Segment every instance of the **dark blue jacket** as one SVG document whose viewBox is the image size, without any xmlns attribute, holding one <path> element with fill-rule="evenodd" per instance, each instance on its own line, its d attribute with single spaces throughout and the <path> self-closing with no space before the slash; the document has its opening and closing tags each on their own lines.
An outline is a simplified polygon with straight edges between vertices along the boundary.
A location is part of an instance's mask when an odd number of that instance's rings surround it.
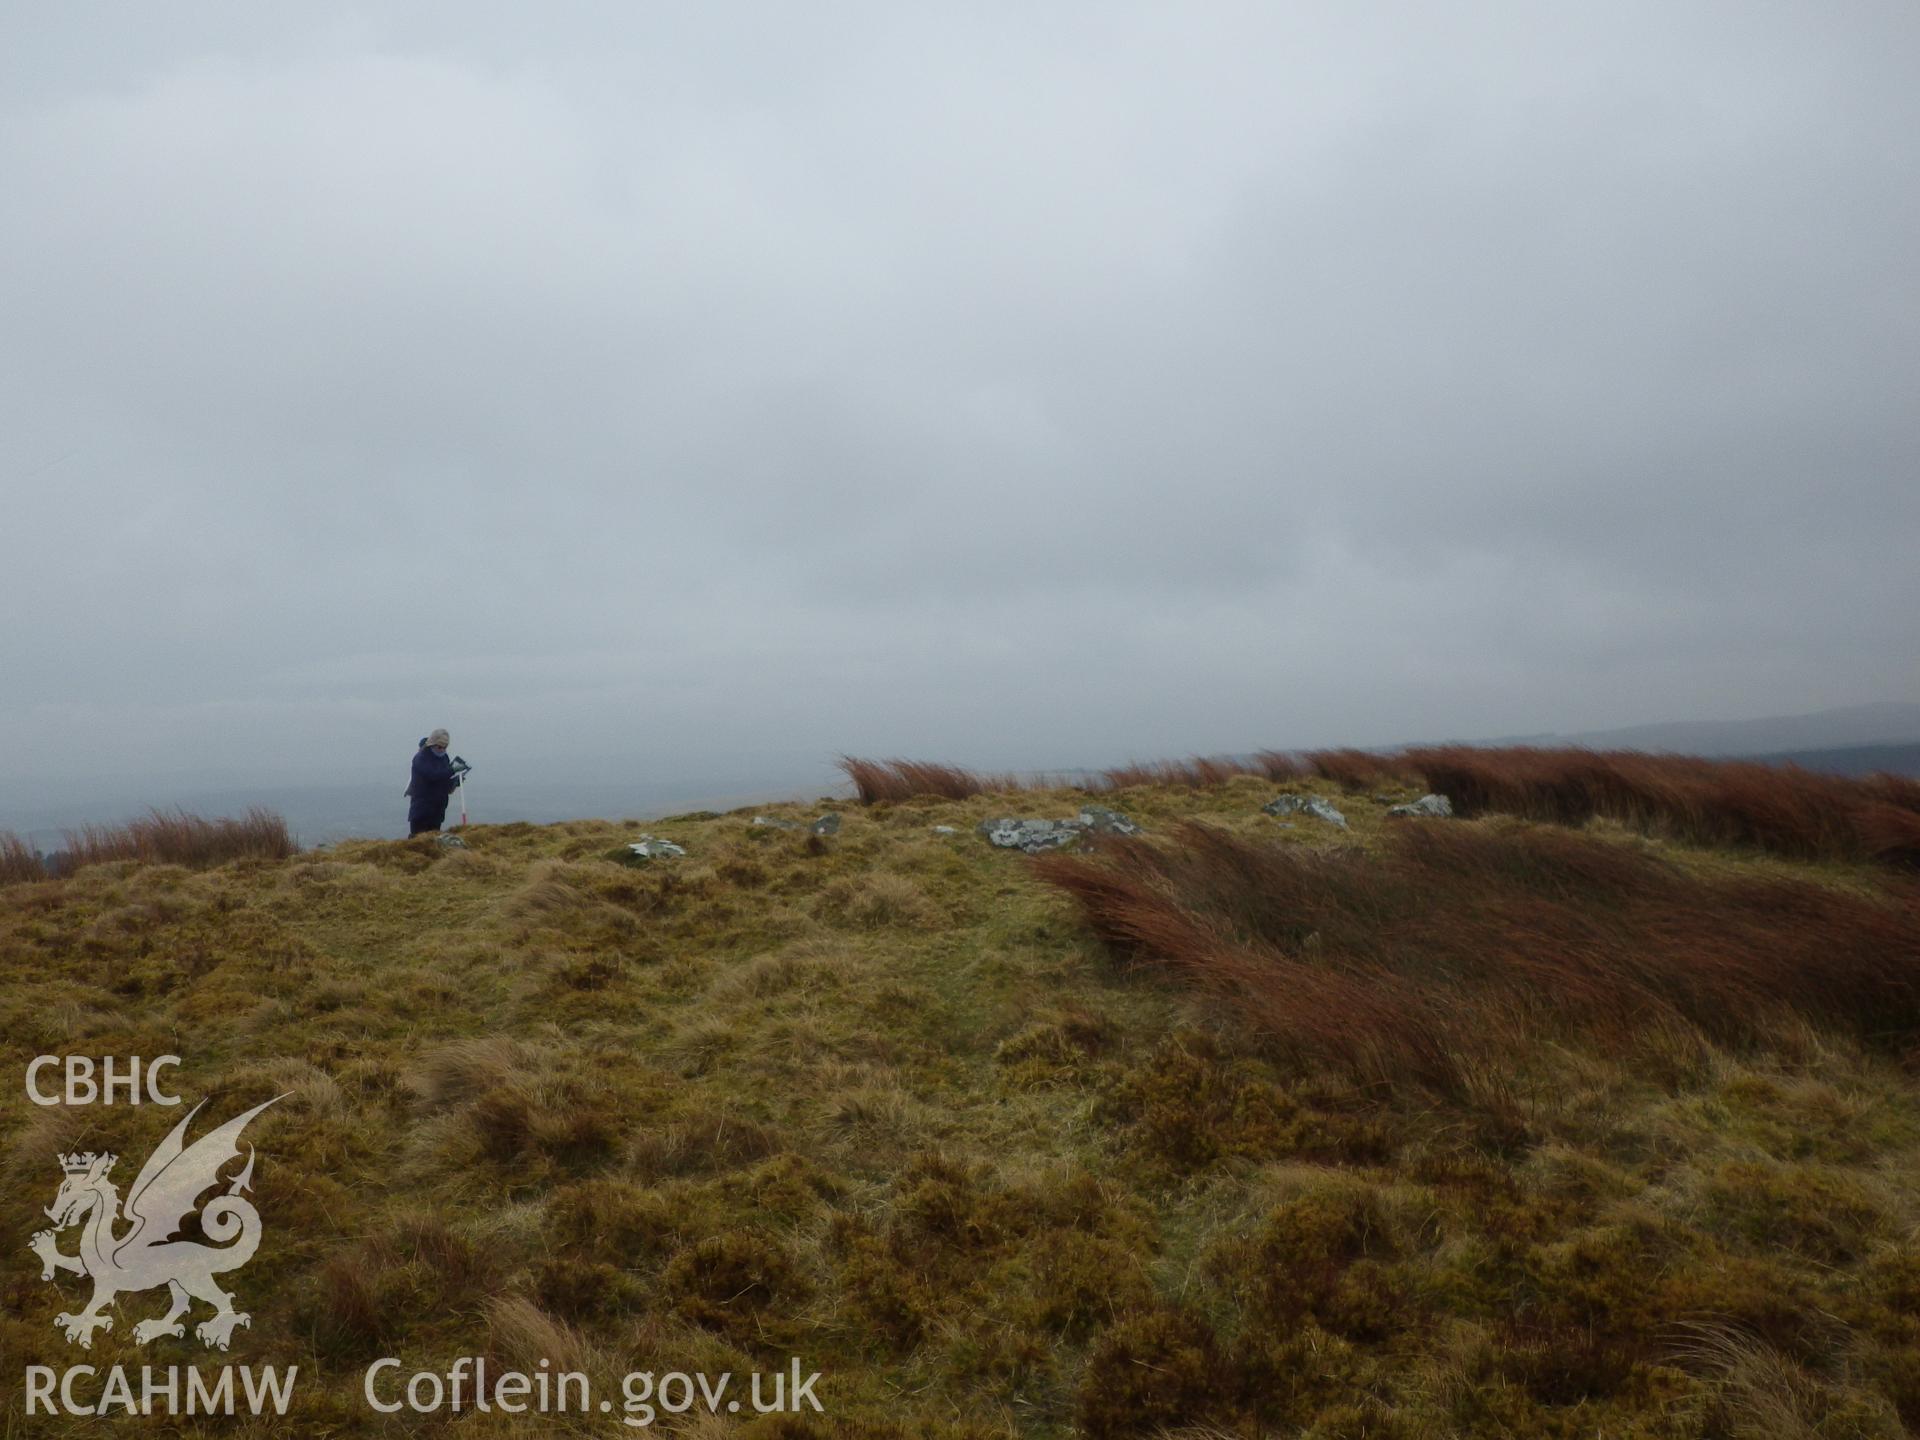
<svg viewBox="0 0 1920 1440">
<path fill-rule="evenodd" d="M 429 819 L 436 820 L 443 816 L 455 785 L 455 771 L 451 758 L 429 746 L 420 746 L 413 759 L 411 781 L 405 793 L 410 797 L 409 823 Z"/>
</svg>

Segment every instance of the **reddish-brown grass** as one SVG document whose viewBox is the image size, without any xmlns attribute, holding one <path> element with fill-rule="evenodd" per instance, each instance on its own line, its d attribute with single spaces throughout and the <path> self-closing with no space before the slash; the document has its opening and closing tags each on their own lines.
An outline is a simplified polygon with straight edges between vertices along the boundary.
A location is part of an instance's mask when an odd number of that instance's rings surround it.
<svg viewBox="0 0 1920 1440">
<path fill-rule="evenodd" d="M 1262 775 L 1271 778 L 1286 778 L 1278 771 L 1286 758 L 1275 752 L 1267 752 L 1251 761 L 1227 757 L 1194 756 L 1178 761 L 1132 762 L 1100 772 L 1098 788 L 1120 789 L 1138 786 L 1164 786 L 1196 789 L 1213 788 L 1241 775 Z"/>
<path fill-rule="evenodd" d="M 241 817 L 206 818 L 181 810 L 150 810 L 147 815 L 119 826 L 89 825 L 66 833 L 64 868 L 69 870 L 107 861 L 134 860 L 202 868 L 241 858 L 285 859 L 299 850 L 281 815 L 255 807 Z"/>
<path fill-rule="evenodd" d="M 1398 757 L 1349 748 L 1309 752 L 1304 758 L 1309 772 L 1356 792 L 1383 785 L 1406 784 L 1410 778 L 1405 765 Z"/>
<path fill-rule="evenodd" d="M 1861 780 L 1806 771 L 1795 766 L 1628 752 L 1451 746 L 1409 749 L 1404 760 L 1465 817 L 1492 811 L 1576 826 L 1598 815 L 1649 832 L 1707 845 L 1744 846 L 1801 859 L 1877 860 L 1899 865 L 1920 865 L 1920 784 L 1887 775 Z"/>
<path fill-rule="evenodd" d="M 1920 868 L 1920 781 L 1887 774 L 1858 779 L 1808 772 L 1796 766 L 1641 753 L 1511 747 L 1429 746 L 1390 754 L 1343 748 L 1295 754 L 1269 749 L 1249 758 L 1198 756 L 1176 761 L 1131 762 L 1070 783 L 1089 794 L 1144 785 L 1209 789 L 1245 775 L 1287 783 L 1307 776 L 1329 780 L 1350 791 L 1419 785 L 1447 796 L 1463 817 L 1494 812 L 1576 826 L 1599 816 L 1654 834 L 1706 845 L 1748 847 L 1798 859 L 1868 860 Z M 921 797 L 960 799 L 983 793 L 1066 787 L 1065 779 L 981 774 L 957 766 L 903 760 L 873 761 L 844 755 L 840 762 L 863 804 Z"/>
<path fill-rule="evenodd" d="M 1867 777 L 1859 782 L 1866 794 L 1873 798 L 1911 812 L 1920 813 L 1920 779 L 1884 773 L 1879 773 Z"/>
<path fill-rule="evenodd" d="M 1269 779 L 1278 782 L 1297 780 L 1309 772 L 1301 758 L 1289 752 L 1274 750 L 1264 750 L 1256 753 L 1255 759 L 1259 772 Z"/>
<path fill-rule="evenodd" d="M 1200 755 L 1177 761 L 1131 762 L 1089 776 L 1083 771 L 1070 776 L 993 774 L 985 775 L 952 765 L 901 760 L 876 761 L 844 755 L 837 764 L 855 786 L 857 797 L 862 804 L 922 797 L 961 799 L 977 794 L 1067 788 L 1093 793 L 1139 786 L 1166 786 L 1198 789 L 1216 787 L 1238 776 L 1251 775 L 1278 781 L 1294 780 L 1309 773 L 1297 757 L 1285 752 L 1268 750 L 1247 759 Z"/>
<path fill-rule="evenodd" d="M 34 881 L 47 878 L 47 873 L 37 853 L 18 836 L 11 831 L 0 831 L 0 884 Z"/>
<path fill-rule="evenodd" d="M 1191 823 L 1175 832 L 1171 846 L 1115 841 L 1097 857 L 1049 856 L 1035 862 L 1039 875 L 1073 896 L 1094 932 L 1123 955 L 1163 966 L 1222 1001 L 1282 1051 L 1340 1066 L 1364 1081 L 1412 1080 L 1455 1094 L 1507 1063 L 1526 1038 L 1582 1034 L 1599 1043 L 1621 1043 L 1651 1026 L 1681 1024 L 1729 1045 L 1763 1043 L 1784 1016 L 1793 1016 L 1901 1050 L 1920 1038 L 1920 893 L 1907 888 L 1878 899 L 1791 880 L 1699 878 L 1646 853 L 1604 841 L 1534 827 L 1409 826 L 1389 833 L 1385 856 L 1271 846 Z"/>
<path fill-rule="evenodd" d="M 854 785 L 860 804 L 871 804 L 883 801 L 901 801 L 916 797 L 932 797 L 958 800 L 984 793 L 1018 790 L 1025 787 L 1017 778 L 1007 775 L 983 775 L 958 766 L 898 759 L 878 761 L 843 755 L 837 764 Z"/>
</svg>

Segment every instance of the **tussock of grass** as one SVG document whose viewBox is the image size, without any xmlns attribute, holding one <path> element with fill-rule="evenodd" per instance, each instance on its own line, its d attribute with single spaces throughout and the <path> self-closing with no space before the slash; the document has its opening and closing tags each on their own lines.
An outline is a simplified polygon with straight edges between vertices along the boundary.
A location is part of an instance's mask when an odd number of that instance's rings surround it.
<svg viewBox="0 0 1920 1440">
<path fill-rule="evenodd" d="M 206 818 L 181 810 L 151 810 L 148 815 L 117 826 L 90 825 L 65 833 L 63 867 L 69 870 L 106 862 L 127 860 L 203 868 L 238 859 L 285 860 L 299 849 L 281 816 L 256 806 L 238 818 Z"/>
<path fill-rule="evenodd" d="M 550 1315 L 525 1296 L 497 1296 L 485 1302 L 490 1353 L 505 1366 L 530 1372 L 538 1368 L 543 1360 L 550 1361 L 554 1372 L 587 1371 L 592 1363 L 591 1349 L 573 1328 Z"/>
<path fill-rule="evenodd" d="M 958 800 L 981 794 L 1023 788 L 1020 781 L 1010 776 L 985 776 L 961 767 L 930 762 L 895 759 L 879 761 L 843 756 L 838 765 L 855 787 L 860 804 L 928 797 Z"/>
<path fill-rule="evenodd" d="M 0 884 L 20 883 L 44 880 L 48 875 L 39 855 L 17 835 L 10 831 L 0 831 Z"/>
<path fill-rule="evenodd" d="M 1299 758 L 1285 752 L 1264 750 L 1250 760 L 1227 757 L 1194 756 L 1180 761 L 1135 762 L 1101 771 L 1099 788 L 1114 790 L 1145 786 L 1161 786 L 1203 789 L 1221 785 L 1241 776 L 1254 776 L 1278 782 L 1296 779 L 1311 772 Z"/>
<path fill-rule="evenodd" d="M 1404 785 L 1416 780 L 1407 763 L 1399 758 L 1351 748 L 1310 752 L 1305 758 L 1305 766 L 1309 773 L 1337 784 L 1347 791 L 1358 792 L 1378 787 Z"/>
</svg>

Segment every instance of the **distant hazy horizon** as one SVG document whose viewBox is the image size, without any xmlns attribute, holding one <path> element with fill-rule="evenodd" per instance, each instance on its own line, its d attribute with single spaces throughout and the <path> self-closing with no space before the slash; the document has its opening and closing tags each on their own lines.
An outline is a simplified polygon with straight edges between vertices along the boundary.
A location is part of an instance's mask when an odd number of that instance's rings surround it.
<svg viewBox="0 0 1920 1440">
<path fill-rule="evenodd" d="M 282 813 L 302 843 L 405 834 L 405 801 L 401 798 L 410 751 L 404 750 L 373 771 L 317 777 L 288 763 L 288 774 L 250 777 L 237 772 L 118 777 L 46 778 L 0 791 L 0 830 L 13 830 L 43 852 L 58 848 L 63 831 L 89 823 L 114 824 L 154 808 L 182 808 L 201 814 L 236 814 L 256 804 Z M 848 789 L 831 756 L 799 753 L 745 755 L 733 769 L 703 773 L 673 773 L 652 756 L 620 757 L 589 751 L 518 769 L 490 766 L 477 748 L 469 807 L 475 824 L 593 818 L 646 820 L 689 809 L 726 809 L 771 801 L 848 797 Z M 1761 754 L 1920 742 L 1920 703 L 1880 702 L 1795 715 L 1647 723 L 1626 728 L 1565 734 L 1464 737 L 1405 735 L 1393 744 L 1465 739 L 1470 743 L 1570 744 L 1680 750 L 1710 755 Z M 965 757 L 909 746 L 908 757 L 970 763 L 989 770 L 1068 775 L 1133 760 L 1167 759 L 1199 752 L 1189 749 L 1153 754 L 1063 756 L 1052 765 L 1016 765 L 989 754 Z M 1260 748 L 1312 748 L 1276 740 L 1213 753 L 1249 753 Z"/>
</svg>

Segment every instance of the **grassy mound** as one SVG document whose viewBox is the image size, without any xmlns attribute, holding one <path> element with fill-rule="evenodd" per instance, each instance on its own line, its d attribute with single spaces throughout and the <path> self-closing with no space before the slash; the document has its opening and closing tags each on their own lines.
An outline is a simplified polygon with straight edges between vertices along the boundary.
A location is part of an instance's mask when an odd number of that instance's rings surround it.
<svg viewBox="0 0 1920 1440">
<path fill-rule="evenodd" d="M 613 1396 L 626 1372 L 822 1370 L 823 1417 L 661 1416 L 668 1434 L 770 1436 L 1899 1436 L 1920 1417 L 1920 1094 L 1913 1079 L 1920 894 L 1903 872 L 1846 854 L 1811 859 L 1693 846 L 1607 820 L 1388 820 L 1422 777 L 1367 776 L 1379 797 L 1274 761 L 1271 770 L 1158 772 L 1105 791 L 1148 835 L 1038 862 L 988 846 L 972 827 L 992 814 L 1072 815 L 1080 791 L 910 796 L 853 810 L 831 838 L 709 813 L 647 824 L 687 858 L 624 864 L 631 828 L 596 822 L 474 827 L 465 850 L 403 840 L 202 867 L 106 857 L 63 878 L 0 885 L 0 1029 L 10 1054 L 182 1055 L 176 1089 L 216 1119 L 285 1093 L 252 1127 L 263 1246 L 229 1282 L 253 1317 L 226 1360 L 302 1367 L 293 1415 L 264 1435 L 614 1433 L 619 1417 L 382 1419 L 360 1397 L 371 1358 L 442 1371 L 458 1355 L 582 1370 Z M 13 1085 L 0 1138 L 0 1194 L 20 1225 L 0 1337 L 25 1364 L 219 1364 L 191 1340 L 133 1341 L 157 1295 L 135 1295 L 83 1356 L 52 1323 L 85 1294 L 75 1277 L 47 1285 L 23 1246 L 60 1181 L 59 1152 L 114 1149 L 130 1172 L 183 1112 L 154 1106 L 39 1110 Z M 26 1419 L 13 1392 L 8 1434 L 195 1433 L 189 1422 Z M 1351 830 L 1259 812 L 1283 786 L 1337 796 Z"/>
</svg>

